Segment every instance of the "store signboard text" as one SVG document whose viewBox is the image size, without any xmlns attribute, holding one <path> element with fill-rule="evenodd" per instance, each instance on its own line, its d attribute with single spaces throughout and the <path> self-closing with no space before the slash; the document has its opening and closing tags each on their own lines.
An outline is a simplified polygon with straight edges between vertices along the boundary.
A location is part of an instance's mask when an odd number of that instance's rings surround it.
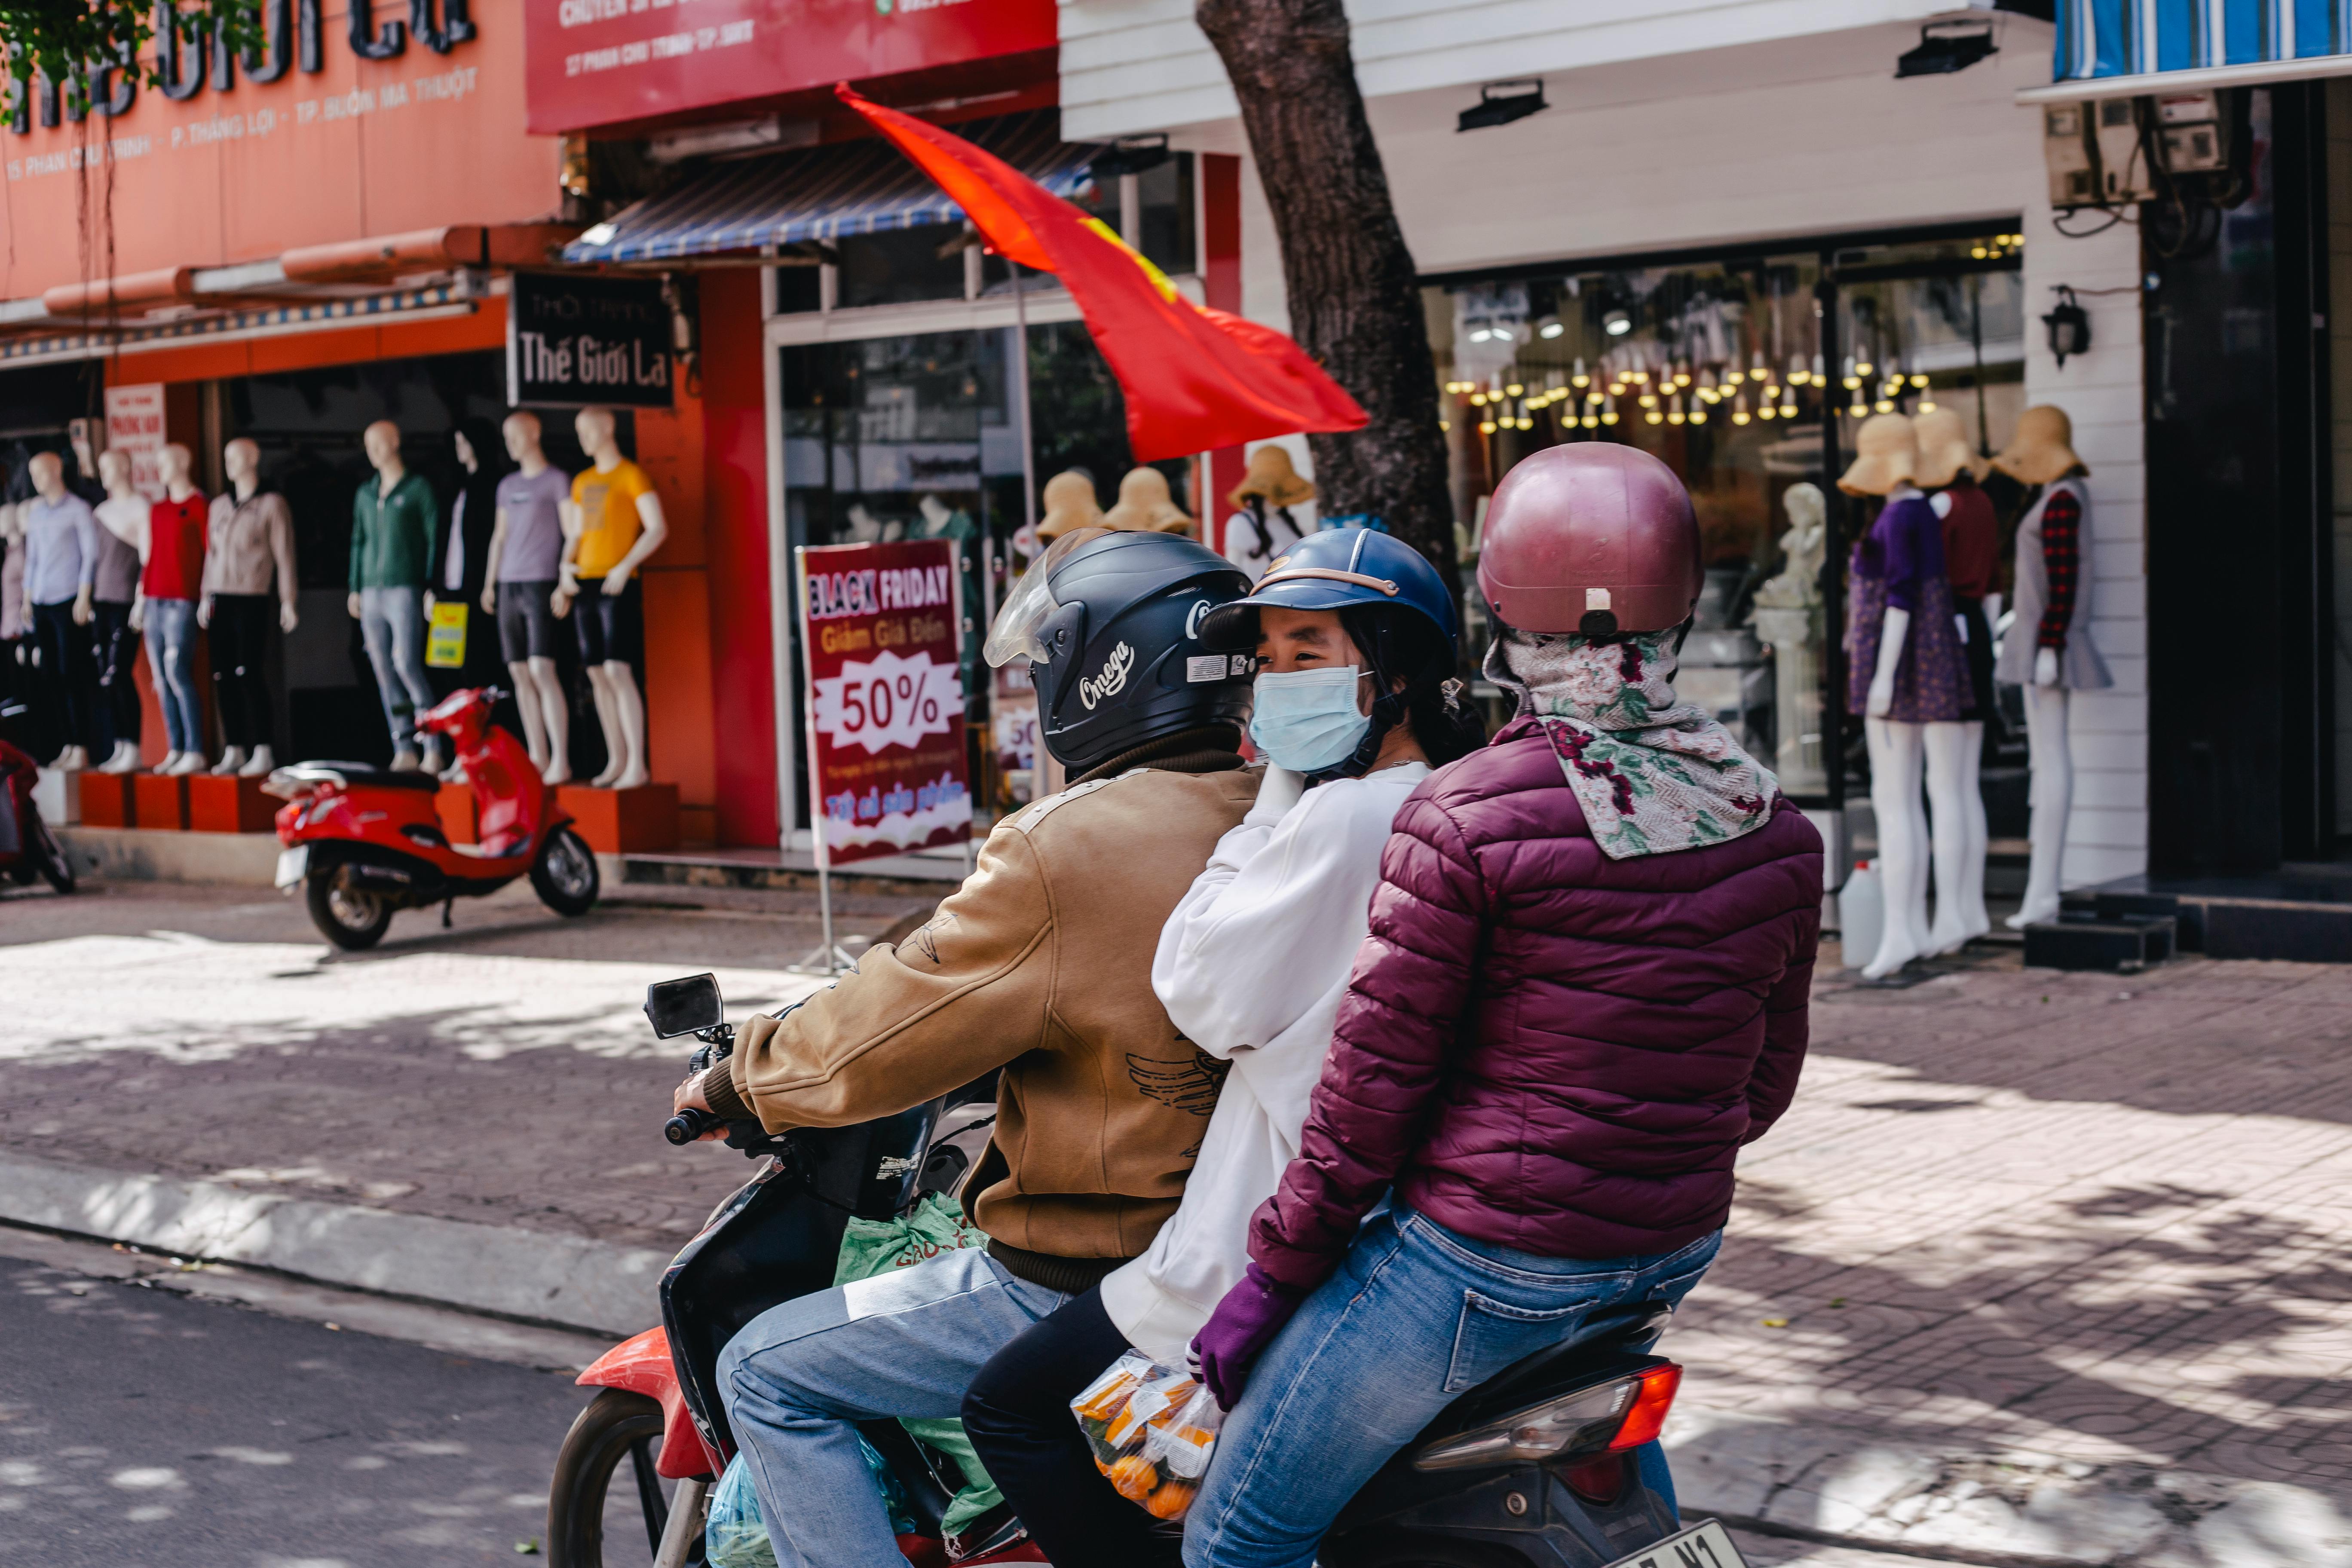
<svg viewBox="0 0 2352 1568">
<path fill-rule="evenodd" d="M 658 282 L 646 279 L 524 273 L 513 277 L 508 318 L 509 401 L 519 405 L 578 405 L 593 404 L 666 408 L 673 405 L 670 352 L 671 315 Z"/>
<path fill-rule="evenodd" d="M 950 66 L 1057 46 L 1055 0 L 522 0 L 527 41 L 529 129 L 549 134 L 615 124 L 892 74 Z"/>
</svg>

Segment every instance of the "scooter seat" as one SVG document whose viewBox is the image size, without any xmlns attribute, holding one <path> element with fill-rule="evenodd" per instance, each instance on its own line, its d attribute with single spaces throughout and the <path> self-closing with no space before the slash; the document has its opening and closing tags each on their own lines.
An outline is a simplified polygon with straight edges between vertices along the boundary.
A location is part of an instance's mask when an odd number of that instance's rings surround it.
<svg viewBox="0 0 2352 1568">
<path fill-rule="evenodd" d="M 302 770 L 330 771 L 342 777 L 349 785 L 415 790 L 422 792 L 438 791 L 441 782 L 437 776 L 422 771 L 397 772 L 368 763 L 337 761 L 315 761 L 298 763 L 291 771 L 299 777 Z"/>
</svg>

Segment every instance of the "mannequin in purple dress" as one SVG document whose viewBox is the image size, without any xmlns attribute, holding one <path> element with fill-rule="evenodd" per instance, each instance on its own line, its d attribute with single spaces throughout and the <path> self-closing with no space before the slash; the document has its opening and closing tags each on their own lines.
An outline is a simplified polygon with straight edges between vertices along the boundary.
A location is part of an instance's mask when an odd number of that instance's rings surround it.
<svg viewBox="0 0 2352 1568">
<path fill-rule="evenodd" d="M 1935 726 L 1958 727 L 1969 704 L 1968 679 L 1945 570 L 1941 519 L 1914 482 L 1918 458 L 1916 433 L 1906 416 L 1889 413 L 1864 421 L 1856 436 L 1857 458 L 1838 483 L 1848 495 L 1885 497 L 1886 504 L 1855 547 L 1849 569 L 1847 710 L 1864 716 L 1886 911 L 1877 952 L 1861 967 L 1864 979 L 1881 979 L 1931 951 L 1927 909 L 1929 840 L 1922 791 L 1927 730 Z M 1939 821 L 1959 821 L 1953 779 L 1938 780 Z M 1958 757 L 1958 746 L 1937 745 L 1937 757 Z"/>
</svg>

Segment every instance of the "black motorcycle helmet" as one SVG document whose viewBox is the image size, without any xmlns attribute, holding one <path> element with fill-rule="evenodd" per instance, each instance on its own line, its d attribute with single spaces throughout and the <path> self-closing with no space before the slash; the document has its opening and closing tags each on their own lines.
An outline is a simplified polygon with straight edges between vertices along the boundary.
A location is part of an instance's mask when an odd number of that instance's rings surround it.
<svg viewBox="0 0 2352 1568">
<path fill-rule="evenodd" d="M 983 654 L 997 668 L 1025 656 L 1038 696 L 1041 739 L 1073 775 L 1084 774 L 1141 745 L 1186 731 L 1223 724 L 1238 733 L 1249 710 L 1255 661 L 1246 656 L 1213 653 L 1198 639 L 1199 624 L 1208 611 L 1248 594 L 1248 577 L 1196 542 L 1171 534 L 1085 529 L 1062 536 L 1019 582 L 994 620 Z"/>
</svg>

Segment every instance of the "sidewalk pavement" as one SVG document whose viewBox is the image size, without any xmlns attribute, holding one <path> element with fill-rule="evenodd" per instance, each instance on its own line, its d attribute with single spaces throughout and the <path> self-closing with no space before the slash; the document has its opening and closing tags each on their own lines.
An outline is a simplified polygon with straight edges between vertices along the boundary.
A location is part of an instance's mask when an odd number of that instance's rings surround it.
<svg viewBox="0 0 2352 1568">
<path fill-rule="evenodd" d="M 2012 952 L 1990 955 L 1906 990 L 1865 989 L 1832 974 L 1817 990 L 1814 1054 L 1795 1109 L 1741 1163 L 1741 1199 L 1723 1257 L 1664 1344 L 1689 1373 L 1669 1436 L 1686 1508 L 1806 1538 L 1969 1563 L 2352 1565 L 2352 968 L 2182 960 L 2131 978 L 2021 971 Z M 373 955 L 331 956 L 289 906 L 184 889 L 75 901 L 0 899 L 0 1215 L 523 1317 L 620 1332 L 650 1321 L 652 1274 L 745 1167 L 731 1152 L 669 1149 L 657 1131 L 683 1053 L 652 1043 L 635 1009 L 646 980 L 717 966 L 734 1016 L 814 984 L 780 971 L 813 921 L 784 894 L 771 913 L 627 908 L 562 923 L 494 902 L 446 935 L 421 920 Z M 845 930 L 879 930 L 908 906 L 882 902 L 847 917 Z"/>
</svg>

